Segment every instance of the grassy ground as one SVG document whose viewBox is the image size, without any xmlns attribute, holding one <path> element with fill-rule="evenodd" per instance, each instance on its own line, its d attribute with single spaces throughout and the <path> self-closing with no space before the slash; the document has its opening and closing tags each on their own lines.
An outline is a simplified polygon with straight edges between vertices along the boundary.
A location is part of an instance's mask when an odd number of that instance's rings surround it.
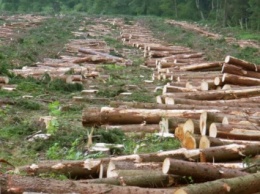
<svg viewBox="0 0 260 194">
<path fill-rule="evenodd" d="M 90 103 L 71 104 L 71 100 L 72 96 L 80 95 L 82 89 L 82 85 L 72 85 L 57 81 L 50 81 L 47 76 L 41 80 L 37 80 L 30 78 L 25 79 L 20 77 L 15 77 L 8 72 L 8 69 L 17 68 L 24 66 L 34 66 L 37 61 L 42 61 L 44 57 L 55 58 L 60 54 L 64 53 L 64 46 L 73 36 L 70 32 L 77 30 L 84 17 L 75 15 L 59 18 L 53 18 L 49 19 L 39 26 L 16 37 L 14 37 L 14 41 L 9 45 L 0 46 L 0 75 L 8 75 L 10 78 L 10 83 L 18 85 L 16 91 L 8 92 L 0 89 L 0 99 L 10 100 L 10 104 L 0 106 L 0 157 L 7 160 L 16 165 L 20 165 L 44 159 L 80 159 L 92 157 L 101 157 L 100 152 L 93 155 L 84 155 L 86 143 L 87 135 L 90 128 L 83 128 L 81 122 L 81 114 L 84 107 L 94 105 Z M 98 82 L 99 88 L 98 97 L 104 97 L 112 100 L 121 99 L 127 101 L 154 102 L 156 94 L 154 93 L 143 84 L 143 80 L 151 78 L 152 71 L 140 67 L 139 65 L 143 63 L 142 53 L 132 48 L 127 47 L 121 44 L 116 38 L 119 32 L 113 28 L 113 35 L 103 37 L 110 47 L 115 48 L 117 52 L 111 54 L 121 55 L 124 49 L 131 51 L 128 58 L 134 61 L 133 66 L 127 67 L 117 66 L 113 64 L 108 65 L 104 65 L 104 74 L 110 75 L 110 78 L 104 82 Z M 234 45 L 228 45 L 223 41 L 214 41 L 166 24 L 160 18 L 133 18 L 141 21 L 148 27 L 152 29 L 157 37 L 162 38 L 170 44 L 177 44 L 187 46 L 199 51 L 204 51 L 209 60 L 223 60 L 226 55 L 229 54 L 255 62 L 259 60 L 256 56 L 256 51 L 250 48 L 242 49 Z M 95 131 L 94 135 L 98 135 L 101 138 L 95 140 L 96 142 L 119 143 L 124 144 L 124 149 L 121 154 L 132 154 L 139 147 L 137 153 L 145 153 L 178 148 L 180 145 L 175 139 L 163 139 L 152 134 L 148 135 L 135 136 L 134 134 L 127 135 L 118 130 L 108 132 L 104 130 L 100 129 Z M 47 140 L 38 140 L 35 142 L 28 142 L 28 137 L 40 131 L 45 132 L 49 131 L 53 135 Z M 56 116 L 57 120 L 47 129 L 41 124 L 38 121 L 41 116 L 47 116 L 49 115 Z M 134 95 L 122 98 L 118 98 L 118 94 L 125 91 L 129 84 L 138 86 L 138 88 L 132 91 Z M 34 98 L 21 98 L 25 95 L 32 95 Z M 158 82 L 157 85 L 163 84 Z"/>
</svg>

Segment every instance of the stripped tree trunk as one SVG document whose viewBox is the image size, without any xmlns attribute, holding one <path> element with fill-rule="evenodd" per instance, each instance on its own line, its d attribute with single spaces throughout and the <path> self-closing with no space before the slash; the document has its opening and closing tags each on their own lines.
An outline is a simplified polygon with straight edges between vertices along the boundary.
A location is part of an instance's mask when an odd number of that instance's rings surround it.
<svg viewBox="0 0 260 194">
<path fill-rule="evenodd" d="M 222 179 L 210 182 L 203 183 L 199 184 L 194 184 L 183 187 L 172 193 L 175 194 L 202 194 L 206 193 L 215 194 L 244 194 L 255 193 L 260 192 L 260 186 L 259 188 L 260 182 L 260 173 L 254 173 L 256 174 L 251 174 L 241 177 L 232 178 L 228 179 Z"/>
</svg>

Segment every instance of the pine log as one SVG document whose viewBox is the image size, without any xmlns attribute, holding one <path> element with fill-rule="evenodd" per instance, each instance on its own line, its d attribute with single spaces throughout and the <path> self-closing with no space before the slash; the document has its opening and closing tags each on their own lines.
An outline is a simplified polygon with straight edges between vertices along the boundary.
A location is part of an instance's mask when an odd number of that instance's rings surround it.
<svg viewBox="0 0 260 194">
<path fill-rule="evenodd" d="M 244 68 L 242 69 L 258 72 L 260 72 L 260 70 L 259 66 L 253 63 L 252 63 L 239 59 L 236 58 L 231 56 L 226 56 L 225 61 L 225 63 L 231 64 Z"/>
<path fill-rule="evenodd" d="M 214 82 L 215 81 L 202 81 L 201 84 L 201 90 L 204 91 L 213 90 L 217 89 L 217 87 Z"/>
<path fill-rule="evenodd" d="M 195 92 L 199 90 L 195 89 L 190 89 L 182 87 L 170 86 L 166 85 L 163 87 L 163 91 L 162 94 L 172 93 L 185 92 Z"/>
<path fill-rule="evenodd" d="M 117 108 L 104 107 L 100 108 L 87 108 L 83 110 L 82 118 L 82 122 L 83 126 L 95 125 L 98 126 L 105 124 L 110 124 L 114 125 L 121 124 L 140 124 L 144 122 L 148 124 L 157 124 L 160 122 L 161 118 L 166 117 L 166 118 L 171 117 L 191 118 L 193 117 L 201 114 L 201 113 L 206 110 L 171 110 L 149 109 L 129 109 Z M 217 112 L 219 111 L 213 110 L 209 110 L 213 112 Z"/>
<path fill-rule="evenodd" d="M 184 126 L 185 122 L 187 126 L 187 119 L 185 118 L 179 118 L 175 117 L 177 118 L 168 118 L 168 122 L 169 130 L 170 132 L 174 132 L 174 130 L 177 126 L 178 127 L 179 124 L 183 124 Z M 199 125 L 199 121 L 196 119 L 192 119 L 192 121 L 194 129 L 193 128 L 194 133 L 198 133 L 199 129 L 200 131 Z M 190 124 L 190 121 L 189 122 Z"/>
<path fill-rule="evenodd" d="M 143 124 L 145 125 L 139 124 L 133 124 L 129 125 L 111 125 L 103 126 L 103 128 L 105 128 L 107 130 L 117 129 L 121 130 L 126 133 L 130 132 L 141 133 L 155 133 L 160 131 L 160 128 L 158 124 Z"/>
<path fill-rule="evenodd" d="M 33 164 L 24 166 L 18 168 L 21 173 L 25 173 L 27 175 L 31 175 L 33 176 L 43 174 L 61 174 L 73 179 L 78 178 L 76 179 L 85 178 L 89 178 L 98 177 L 99 173 L 99 169 L 101 162 L 101 160 L 94 160 L 88 159 L 84 161 L 71 161 L 51 162 L 46 162 L 37 164 Z"/>
<path fill-rule="evenodd" d="M 180 66 L 180 70 L 189 71 L 199 71 L 203 70 L 207 69 L 206 70 L 214 68 L 214 69 L 216 68 L 220 70 L 222 66 L 222 62 L 209 62 L 207 63 L 202 63 L 189 65 L 181 67 Z"/>
<path fill-rule="evenodd" d="M 230 145 L 221 146 L 209 148 L 201 150 L 200 157 L 200 161 L 203 162 L 221 162 L 234 160 L 239 159 L 241 159 L 247 156 L 254 156 L 260 153 L 260 144 L 252 145 L 251 144 L 247 145 L 230 144 Z"/>
<path fill-rule="evenodd" d="M 117 186 L 105 184 L 88 184 L 80 183 L 76 181 L 66 180 L 45 179 L 33 177 L 27 177 L 23 176 L 13 175 L 0 174 L 0 181 L 1 185 L 0 192 L 3 193 L 13 193 L 20 194 L 28 192 L 51 193 L 80 193 L 78 194 L 94 193 L 98 194 L 99 193 L 116 194 L 120 193 L 121 194 L 133 194 L 137 193 L 144 194 L 168 194 L 172 193 L 175 189 L 154 189 L 135 187 L 127 186 L 121 187 L 123 186 Z"/>
<path fill-rule="evenodd" d="M 209 101 L 201 100 L 201 101 L 189 99 L 176 98 L 172 99 L 174 100 L 174 104 L 181 104 L 192 105 L 197 104 L 195 105 L 210 106 L 216 106 L 216 105 L 236 107 L 257 107 L 260 102 L 260 97 L 258 96 L 256 97 L 249 98 L 245 98 L 230 100 L 219 100 Z M 260 108 L 260 104 L 259 107 L 257 108 Z"/>
<path fill-rule="evenodd" d="M 222 78 L 222 82 L 226 84 L 231 84 L 245 86 L 259 86 L 260 84 L 260 79 L 248 77 L 236 75 L 231 74 L 227 73 L 224 73 Z"/>
<path fill-rule="evenodd" d="M 171 176 L 163 174 L 154 174 L 144 173 L 144 174 L 136 176 L 128 176 L 114 177 L 110 178 L 94 179 L 84 180 L 80 181 L 80 183 L 84 183 L 91 184 L 89 183 L 100 184 L 116 185 L 129 186 L 136 186 L 141 187 L 152 188 L 169 187 L 171 184 L 173 178 Z"/>
<path fill-rule="evenodd" d="M 251 71 L 245 70 L 241 67 L 235 65 L 229 64 L 224 64 L 222 68 L 222 73 L 226 73 L 242 76 L 254 78 L 260 79 L 260 72 Z"/>
<path fill-rule="evenodd" d="M 196 182 L 196 180 L 205 181 L 210 181 L 219 179 L 224 178 L 231 178 L 248 175 L 250 173 L 243 172 L 239 170 L 235 169 L 231 169 L 222 167 L 215 166 L 211 164 L 207 163 L 201 163 L 191 162 L 166 158 L 163 163 L 162 172 L 166 174 L 171 174 L 183 176 L 191 176 Z"/>
<path fill-rule="evenodd" d="M 203 135 L 204 136 L 201 136 L 199 143 L 199 149 L 205 149 L 210 147 L 211 145 L 211 143 L 207 136 Z"/>
<path fill-rule="evenodd" d="M 212 194 L 240 194 L 244 194 L 255 193 L 260 192 L 260 186 L 259 188 L 260 180 L 260 173 L 256 173 L 254 174 L 250 174 L 245 176 L 232 178 L 228 179 L 221 179 L 210 182 L 203 183 L 190 185 L 180 188 L 176 191 L 173 192 L 173 194 L 204 194 L 206 190 L 206 192 Z"/>
<path fill-rule="evenodd" d="M 224 126 L 226 125 L 222 125 L 213 123 L 210 125 L 209 132 L 209 136 L 212 137 L 217 137 L 229 139 L 243 140 L 247 140 L 260 141 L 260 131 L 258 130 L 254 130 L 250 129 L 250 130 L 239 128 L 235 128 L 231 126 L 227 127 Z"/>
<path fill-rule="evenodd" d="M 112 158 L 113 162 L 115 160 L 130 160 L 136 162 L 163 162 L 165 158 L 169 157 L 170 158 L 184 160 L 189 160 L 194 161 L 198 159 L 199 159 L 200 152 L 198 149 L 194 150 L 188 150 L 184 148 L 179 148 L 181 149 L 165 151 L 156 153 L 142 154 L 137 155 L 137 154 L 123 156 L 119 156 Z"/>
<path fill-rule="evenodd" d="M 167 96 L 175 98 L 183 98 L 197 100 L 228 100 L 242 98 L 247 97 L 260 96 L 260 87 L 255 87 L 253 88 L 249 88 L 232 90 L 218 91 L 206 91 L 190 92 L 184 93 L 168 94 L 163 96 Z"/>
<path fill-rule="evenodd" d="M 204 136 L 204 138 L 207 138 L 210 143 L 210 146 L 213 147 L 226 145 L 235 144 L 240 144 L 244 145 L 251 144 L 260 144 L 260 142 L 258 141 L 253 141 L 239 140 L 235 140 L 225 139 L 219 138 L 209 137 Z"/>
</svg>

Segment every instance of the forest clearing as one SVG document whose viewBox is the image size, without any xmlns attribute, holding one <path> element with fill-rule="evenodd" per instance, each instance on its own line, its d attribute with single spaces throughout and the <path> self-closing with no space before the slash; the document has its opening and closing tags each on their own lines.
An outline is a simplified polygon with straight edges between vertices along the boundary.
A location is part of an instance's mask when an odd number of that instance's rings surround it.
<svg viewBox="0 0 260 194">
<path fill-rule="evenodd" d="M 260 192 L 260 141 L 260 90 L 259 41 L 235 38 L 232 34 L 218 33 L 202 25 L 194 23 L 161 18 L 153 16 L 93 16 L 81 14 L 69 15 L 7 14 L 0 16 L 0 162 L 0 193 L 172 193 L 177 194 L 218 193 L 256 193 Z"/>
</svg>

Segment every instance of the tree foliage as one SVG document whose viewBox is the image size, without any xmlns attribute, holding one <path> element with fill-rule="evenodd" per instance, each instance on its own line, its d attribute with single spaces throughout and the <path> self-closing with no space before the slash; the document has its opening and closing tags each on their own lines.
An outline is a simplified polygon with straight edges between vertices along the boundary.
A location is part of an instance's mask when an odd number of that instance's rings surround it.
<svg viewBox="0 0 260 194">
<path fill-rule="evenodd" d="M 207 20 L 214 21 L 225 26 L 239 26 L 242 28 L 250 28 L 259 30 L 260 26 L 260 0 L 105 0 L 40 0 L 0 0 L 0 10 L 3 10 L 17 12 L 50 12 L 54 13 L 68 11 L 79 11 L 94 14 L 117 14 L 140 15 L 153 15 L 169 17 L 177 19 L 183 19 L 196 21 L 201 20 Z"/>
</svg>

